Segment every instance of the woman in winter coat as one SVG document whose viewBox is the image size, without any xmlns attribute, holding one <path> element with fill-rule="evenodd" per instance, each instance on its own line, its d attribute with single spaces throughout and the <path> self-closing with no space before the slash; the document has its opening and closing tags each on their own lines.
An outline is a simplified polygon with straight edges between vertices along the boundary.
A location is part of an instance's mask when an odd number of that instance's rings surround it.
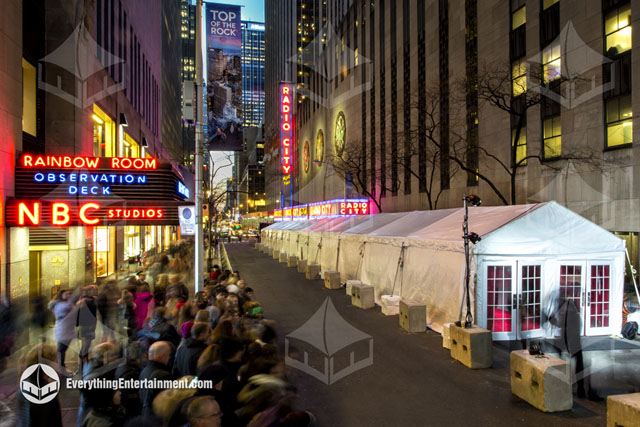
<svg viewBox="0 0 640 427">
<path fill-rule="evenodd" d="M 49 305 L 50 310 L 53 312 L 55 319 L 54 332 L 54 336 L 57 343 L 57 358 L 58 364 L 61 368 L 65 368 L 65 356 L 70 343 L 75 337 L 76 333 L 75 329 L 77 318 L 77 309 L 71 300 L 71 292 L 67 289 L 62 289 L 57 293 L 56 297 Z"/>
</svg>

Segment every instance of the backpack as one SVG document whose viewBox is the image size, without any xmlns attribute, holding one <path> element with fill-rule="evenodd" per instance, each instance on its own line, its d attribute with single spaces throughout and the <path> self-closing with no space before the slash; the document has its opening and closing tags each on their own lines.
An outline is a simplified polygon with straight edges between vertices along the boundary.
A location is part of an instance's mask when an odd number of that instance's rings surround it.
<svg viewBox="0 0 640 427">
<path fill-rule="evenodd" d="M 629 321 L 623 325 L 621 333 L 624 338 L 629 340 L 633 340 L 638 332 L 638 323 L 637 323 L 633 321 Z"/>
</svg>

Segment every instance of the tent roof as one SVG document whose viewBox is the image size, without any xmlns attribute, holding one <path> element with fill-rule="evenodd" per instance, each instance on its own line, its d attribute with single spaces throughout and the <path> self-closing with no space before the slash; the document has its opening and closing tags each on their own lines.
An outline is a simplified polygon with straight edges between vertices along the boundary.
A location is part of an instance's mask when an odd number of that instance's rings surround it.
<svg viewBox="0 0 640 427">
<path fill-rule="evenodd" d="M 449 209 L 425 211 L 413 211 L 394 221 L 368 233 L 373 236 L 402 237 L 406 237 L 411 235 L 418 230 L 422 229 L 442 219 L 451 215 L 460 209 L 456 208 L 454 209 Z"/>
<path fill-rule="evenodd" d="M 366 220 L 358 224 L 353 227 L 343 231 L 343 233 L 351 234 L 366 235 L 371 233 L 371 232 L 380 228 L 407 215 L 406 211 L 398 213 L 384 213 L 366 216 Z"/>
</svg>

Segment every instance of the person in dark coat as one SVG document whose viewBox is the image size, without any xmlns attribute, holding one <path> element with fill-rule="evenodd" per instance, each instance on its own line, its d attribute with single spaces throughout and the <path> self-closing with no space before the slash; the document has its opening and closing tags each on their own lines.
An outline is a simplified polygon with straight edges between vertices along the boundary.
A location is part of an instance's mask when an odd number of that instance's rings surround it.
<svg viewBox="0 0 640 427">
<path fill-rule="evenodd" d="M 190 332 L 191 336 L 177 349 L 173 369 L 173 375 L 177 378 L 189 375 L 195 376 L 197 372 L 197 362 L 203 352 L 207 346 L 206 342 L 211 332 L 207 323 L 195 323 Z"/>
<path fill-rule="evenodd" d="M 140 330 L 138 334 L 139 338 L 146 340 L 149 346 L 152 342 L 160 341 L 169 341 L 174 347 L 174 348 L 178 346 L 182 338 L 173 325 L 168 322 L 165 317 L 165 309 L 162 307 L 158 307 L 153 310 L 152 318 L 145 329 Z"/>
<path fill-rule="evenodd" d="M 147 364 L 140 374 L 139 380 L 157 380 L 161 381 L 173 379 L 169 366 L 171 358 L 172 348 L 170 343 L 165 341 L 160 341 L 152 344 L 149 349 L 148 354 L 148 360 Z M 163 389 L 157 388 L 141 387 L 140 392 L 140 397 L 142 405 L 142 412 L 143 416 L 153 416 L 152 401 Z"/>
<path fill-rule="evenodd" d="M 19 427 L 38 427 L 42 426 L 53 427 L 62 427 L 62 418 L 60 406 L 58 401 L 59 395 L 49 402 L 42 404 L 38 404 L 32 403 L 25 399 L 21 392 L 16 392 L 16 414 Z M 35 364 L 44 363 L 55 366 L 57 358 L 56 347 L 50 344 L 37 344 L 25 355 L 21 361 L 21 368 L 18 377 L 29 367 Z"/>
<path fill-rule="evenodd" d="M 95 332 L 97 321 L 97 307 L 95 299 L 97 292 L 97 286 L 91 285 L 82 289 L 82 296 L 77 303 L 78 309 L 77 325 L 78 327 L 78 335 L 82 343 L 81 349 L 79 355 L 79 364 L 80 372 L 83 372 L 83 367 L 87 360 L 91 343 L 95 338 Z"/>
<path fill-rule="evenodd" d="M 115 379 L 132 380 L 139 379 L 141 371 L 140 364 L 140 357 L 141 345 L 136 341 L 131 341 L 124 349 L 123 356 L 124 362 L 117 367 L 115 373 Z M 138 389 L 126 388 L 121 390 L 120 406 L 122 407 L 126 420 L 141 415 L 142 408 Z"/>
<path fill-rule="evenodd" d="M 559 301 L 558 309 L 554 315 L 550 318 L 550 322 L 561 329 L 560 349 L 569 353 L 571 359 L 576 358 L 576 364 L 575 372 L 577 380 L 577 394 L 578 398 L 583 398 L 587 397 L 591 400 L 596 401 L 601 401 L 603 400 L 590 385 L 589 377 L 584 374 L 585 370 L 581 340 L 582 321 L 580 312 L 576 306 L 573 299 L 561 293 Z M 572 289 L 576 286 L 571 285 L 567 288 Z M 589 389 L 587 394 L 585 391 L 585 386 Z"/>
</svg>

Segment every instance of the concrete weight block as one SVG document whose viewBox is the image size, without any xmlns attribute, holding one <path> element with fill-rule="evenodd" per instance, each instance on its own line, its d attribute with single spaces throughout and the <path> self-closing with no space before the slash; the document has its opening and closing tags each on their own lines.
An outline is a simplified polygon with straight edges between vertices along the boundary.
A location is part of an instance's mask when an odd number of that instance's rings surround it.
<svg viewBox="0 0 640 427">
<path fill-rule="evenodd" d="M 328 289 L 340 289 L 341 287 L 341 283 L 340 272 L 336 271 L 329 270 L 324 272 L 324 277 L 325 287 Z"/>
<path fill-rule="evenodd" d="M 622 426 L 627 427 L 640 427 L 640 393 L 634 393 L 630 394 L 607 396 L 607 427 L 618 427 Z"/>
<path fill-rule="evenodd" d="M 290 267 L 297 267 L 298 260 L 296 256 L 291 255 L 288 257 L 287 266 Z"/>
<path fill-rule="evenodd" d="M 475 326 L 471 328 L 463 328 L 451 324 L 450 329 L 451 346 L 450 351 L 451 357 L 468 367 L 472 369 L 481 369 L 491 367 L 493 362 L 492 357 L 492 336 L 491 331 L 481 328 Z"/>
<path fill-rule="evenodd" d="M 399 304 L 401 300 L 401 297 L 397 295 L 381 295 L 381 304 L 382 308 L 381 310 L 382 314 L 387 315 L 385 316 L 399 315 Z"/>
<path fill-rule="evenodd" d="M 306 274 L 306 278 L 310 280 L 320 279 L 321 266 L 318 264 L 307 264 Z"/>
<path fill-rule="evenodd" d="M 400 300 L 399 305 L 399 323 L 400 327 L 409 332 L 426 332 L 426 305 L 418 302 L 406 300 Z"/>
<path fill-rule="evenodd" d="M 570 365 L 562 359 L 549 355 L 538 356 L 529 354 L 528 350 L 511 351 L 510 358 L 511 389 L 513 394 L 519 397 L 543 412 L 552 412 L 570 410 L 573 405 L 572 389 Z"/>
<path fill-rule="evenodd" d="M 351 291 L 352 287 L 354 284 L 357 285 L 362 283 L 361 281 L 357 280 L 347 280 L 346 285 L 346 295 L 351 296 Z"/>
<path fill-rule="evenodd" d="M 278 258 L 280 263 L 287 263 L 288 261 L 288 256 L 284 251 L 279 253 L 279 258 Z"/>
<path fill-rule="evenodd" d="M 307 260 L 300 259 L 297 263 L 297 271 L 300 273 L 306 273 L 307 267 Z"/>
<path fill-rule="evenodd" d="M 268 247 L 266 251 L 266 253 L 268 256 L 272 256 L 274 251 L 273 248 Z"/>
<path fill-rule="evenodd" d="M 277 250 L 274 249 L 272 254 L 272 258 L 276 260 L 279 260 L 280 254 L 281 252 Z"/>
<path fill-rule="evenodd" d="M 443 326 L 442 338 L 443 340 L 443 348 L 450 349 L 450 326 L 454 323 L 444 323 Z"/>
<path fill-rule="evenodd" d="M 375 307 L 375 298 L 374 287 L 367 284 L 361 283 L 359 284 L 352 285 L 351 292 L 351 304 L 356 307 L 364 309 L 369 309 Z"/>
</svg>

